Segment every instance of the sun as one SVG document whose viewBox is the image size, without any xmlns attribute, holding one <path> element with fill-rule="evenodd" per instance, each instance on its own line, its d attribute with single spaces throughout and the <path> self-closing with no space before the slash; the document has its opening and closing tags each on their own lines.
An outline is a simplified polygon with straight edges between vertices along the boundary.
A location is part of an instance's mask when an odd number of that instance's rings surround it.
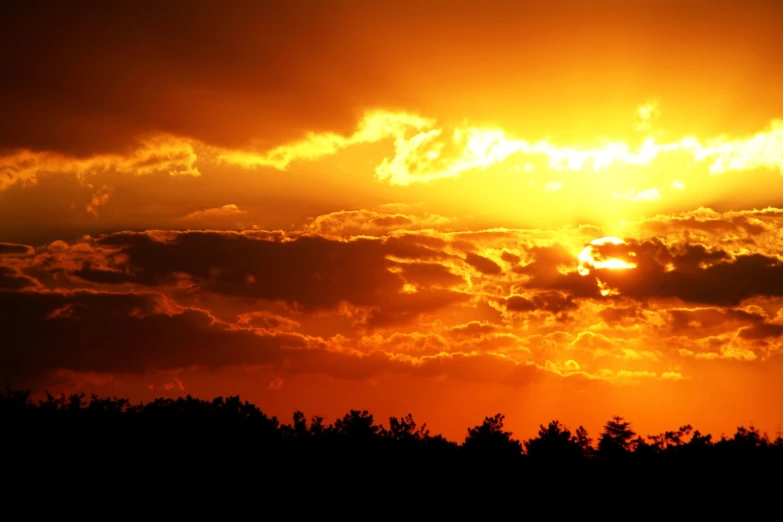
<svg viewBox="0 0 783 522">
<path fill-rule="evenodd" d="M 577 269 L 579 274 L 585 276 L 591 273 L 591 269 L 625 270 L 637 268 L 637 264 L 615 257 L 605 257 L 601 255 L 597 248 L 606 245 L 627 245 L 625 241 L 616 237 L 608 236 L 593 240 L 578 254 L 579 265 Z M 635 252 L 629 252 L 628 256 L 635 256 Z"/>
</svg>

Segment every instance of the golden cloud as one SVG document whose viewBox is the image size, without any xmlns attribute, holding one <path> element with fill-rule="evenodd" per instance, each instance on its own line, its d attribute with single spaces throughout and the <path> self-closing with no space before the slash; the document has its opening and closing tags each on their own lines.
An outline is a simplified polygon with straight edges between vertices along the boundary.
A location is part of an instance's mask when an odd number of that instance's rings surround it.
<svg viewBox="0 0 783 522">
<path fill-rule="evenodd" d="M 143 175 L 161 172 L 176 176 L 200 176 L 200 172 L 195 165 L 197 157 L 192 144 L 186 140 L 170 135 L 160 135 L 143 140 L 140 146 L 127 155 L 100 155 L 83 158 L 78 158 L 56 153 L 22 150 L 0 157 L 0 190 L 16 183 L 35 183 L 39 173 L 46 172 L 69 173 L 74 174 L 83 182 L 90 175 L 111 170 L 122 173 L 137 175 Z"/>
<path fill-rule="evenodd" d="M 219 207 L 195 211 L 188 213 L 185 217 L 185 219 L 194 220 L 199 220 L 213 218 L 229 217 L 247 214 L 247 212 L 240 209 L 234 204 L 226 204 Z"/>
</svg>

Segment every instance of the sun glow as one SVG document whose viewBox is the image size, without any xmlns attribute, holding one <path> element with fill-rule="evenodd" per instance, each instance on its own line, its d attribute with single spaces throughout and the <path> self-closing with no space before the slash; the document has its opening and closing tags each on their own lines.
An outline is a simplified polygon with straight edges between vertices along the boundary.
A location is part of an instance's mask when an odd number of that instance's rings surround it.
<svg viewBox="0 0 783 522">
<path fill-rule="evenodd" d="M 624 245 L 627 243 L 618 237 L 608 236 L 594 240 L 579 253 L 578 258 L 579 262 L 578 273 L 584 276 L 590 274 L 590 267 L 596 269 L 621 270 L 634 269 L 638 265 L 616 257 L 612 257 L 604 258 L 598 251 L 596 247 L 607 245 Z M 636 255 L 631 251 L 630 256 Z"/>
</svg>

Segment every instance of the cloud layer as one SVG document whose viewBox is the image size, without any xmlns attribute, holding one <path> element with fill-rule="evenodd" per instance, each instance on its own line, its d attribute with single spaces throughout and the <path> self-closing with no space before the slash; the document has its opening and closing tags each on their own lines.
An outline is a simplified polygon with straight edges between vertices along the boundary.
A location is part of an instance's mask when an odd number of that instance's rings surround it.
<svg viewBox="0 0 783 522">
<path fill-rule="evenodd" d="M 362 378 L 389 372 L 483 380 L 487 364 L 513 376 L 509 382 L 525 384 L 521 376 L 542 374 L 591 380 L 688 379 L 699 375 L 687 369 L 694 359 L 761 360 L 780 357 L 783 322 L 777 311 L 783 302 L 783 266 L 777 254 L 762 247 L 764 232 L 777 237 L 778 210 L 743 214 L 662 216 L 643 224 L 642 229 L 658 230 L 691 219 L 691 231 L 717 238 L 726 227 L 738 229 L 740 222 L 755 223 L 754 236 L 738 237 L 733 245 L 707 247 L 699 242 L 671 242 L 657 235 L 591 246 L 588 260 L 575 254 L 589 241 L 577 231 L 550 233 L 548 238 L 523 230 L 462 233 L 419 230 L 352 235 L 352 221 L 342 235 L 332 226 L 327 237 L 308 230 L 297 233 L 194 231 L 119 232 L 71 243 L 60 241 L 38 247 L 4 244 L 2 262 L 4 354 L 7 376 L 37 376 L 56 370 L 103 373 L 166 370 L 196 366 L 281 365 L 284 359 L 304 371 Z M 615 269 L 605 260 L 632 261 L 634 268 Z M 332 319 L 331 332 L 315 326 L 317 317 Z M 387 219 L 402 224 L 401 214 L 390 214 Z M 313 220 L 320 228 L 330 217 Z M 364 212 L 381 222 L 383 214 Z"/>
</svg>

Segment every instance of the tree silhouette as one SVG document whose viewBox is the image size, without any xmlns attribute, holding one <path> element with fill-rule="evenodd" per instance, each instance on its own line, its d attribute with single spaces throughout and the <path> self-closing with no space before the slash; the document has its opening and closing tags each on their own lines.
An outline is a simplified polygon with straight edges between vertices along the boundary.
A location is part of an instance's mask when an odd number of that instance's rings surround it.
<svg viewBox="0 0 783 522">
<path fill-rule="evenodd" d="M 732 492 L 753 487 L 747 476 L 777 477 L 783 463 L 783 436 L 773 440 L 753 426 L 739 427 L 733 435 L 716 441 L 687 425 L 646 438 L 638 436 L 623 417 L 612 417 L 599 436 L 597 452 L 583 426 L 573 431 L 557 420 L 539 426 L 538 435 L 520 444 L 504 426 L 505 417 L 499 413 L 468 429 L 461 446 L 417 423 L 411 414 L 389 418 L 388 428 L 376 423 L 367 410 L 352 410 L 328 425 L 321 416 L 313 416 L 308 424 L 304 412 L 295 411 L 289 424 L 283 424 L 237 396 L 217 397 L 209 401 L 190 397 L 163 399 L 133 405 L 126 399 L 47 394 L 34 404 L 30 392 L 0 392 L 0 420 L 4 429 L 0 443 L 5 473 L 32 481 L 45 471 L 52 475 L 58 470 L 89 470 L 92 476 L 147 475 L 168 477 L 174 470 L 182 476 L 202 476 L 208 468 L 210 476 L 231 477 L 245 476 L 251 470 L 273 477 L 279 484 L 296 484 L 297 491 L 349 480 L 350 490 L 383 480 L 411 495 L 416 491 L 431 491 L 433 484 L 448 486 L 456 501 L 483 493 L 497 495 L 505 488 L 512 493 L 523 489 L 531 495 L 550 494 L 553 488 L 572 499 L 581 494 L 593 499 L 611 493 L 613 499 L 656 490 L 656 502 L 660 502 L 660 476 L 685 477 L 694 484 L 732 483 Z M 668 488 L 664 498 L 674 499 L 678 496 Z M 692 490 L 683 487 L 680 502 Z"/>
<path fill-rule="evenodd" d="M 593 446 L 593 440 L 589 436 L 587 431 L 584 427 L 580 425 L 577 429 L 574 438 L 575 443 L 580 447 L 584 456 L 588 458 L 592 457 L 596 449 Z"/>
<path fill-rule="evenodd" d="M 603 457 L 614 458 L 626 454 L 634 449 L 634 440 L 636 433 L 631 428 L 630 423 L 620 416 L 615 416 L 604 425 L 604 431 L 601 433 L 598 444 L 598 454 Z"/>
<path fill-rule="evenodd" d="M 307 423 L 304 413 L 300 411 L 296 411 L 293 415 L 293 421 L 291 425 L 283 425 L 281 428 L 285 436 L 300 439 L 308 439 L 312 435 Z"/>
<path fill-rule="evenodd" d="M 482 424 L 468 429 L 468 434 L 462 446 L 468 453 L 489 456 L 496 458 L 513 458 L 522 454 L 522 444 L 518 441 L 512 438 L 512 433 L 504 430 L 504 422 L 505 416 L 499 413 L 492 417 L 486 417 Z"/>
<path fill-rule="evenodd" d="M 339 447 L 352 452 L 361 450 L 365 451 L 371 447 L 379 445 L 380 439 L 381 427 L 374 424 L 374 417 L 368 411 L 350 410 L 350 412 L 335 421 L 334 425 L 329 429 L 327 433 L 338 440 Z"/>
<path fill-rule="evenodd" d="M 526 441 L 524 445 L 528 456 L 535 462 L 560 465 L 580 463 L 586 456 L 586 452 L 591 442 L 586 431 L 581 425 L 577 435 L 572 435 L 571 431 L 562 425 L 558 420 L 553 420 L 545 427 L 541 425 L 537 437 Z"/>
<path fill-rule="evenodd" d="M 405 442 L 409 443 L 415 441 L 422 441 L 429 438 L 430 433 L 425 424 L 419 428 L 410 413 L 400 419 L 394 417 L 390 417 L 388 430 L 384 432 L 385 436 L 393 440 L 400 442 Z"/>
<path fill-rule="evenodd" d="M 738 427 L 737 431 L 731 441 L 733 445 L 739 448 L 746 449 L 752 448 L 765 447 L 769 445 L 768 435 L 760 433 L 758 429 L 751 425 L 749 428 L 742 427 Z"/>
</svg>

